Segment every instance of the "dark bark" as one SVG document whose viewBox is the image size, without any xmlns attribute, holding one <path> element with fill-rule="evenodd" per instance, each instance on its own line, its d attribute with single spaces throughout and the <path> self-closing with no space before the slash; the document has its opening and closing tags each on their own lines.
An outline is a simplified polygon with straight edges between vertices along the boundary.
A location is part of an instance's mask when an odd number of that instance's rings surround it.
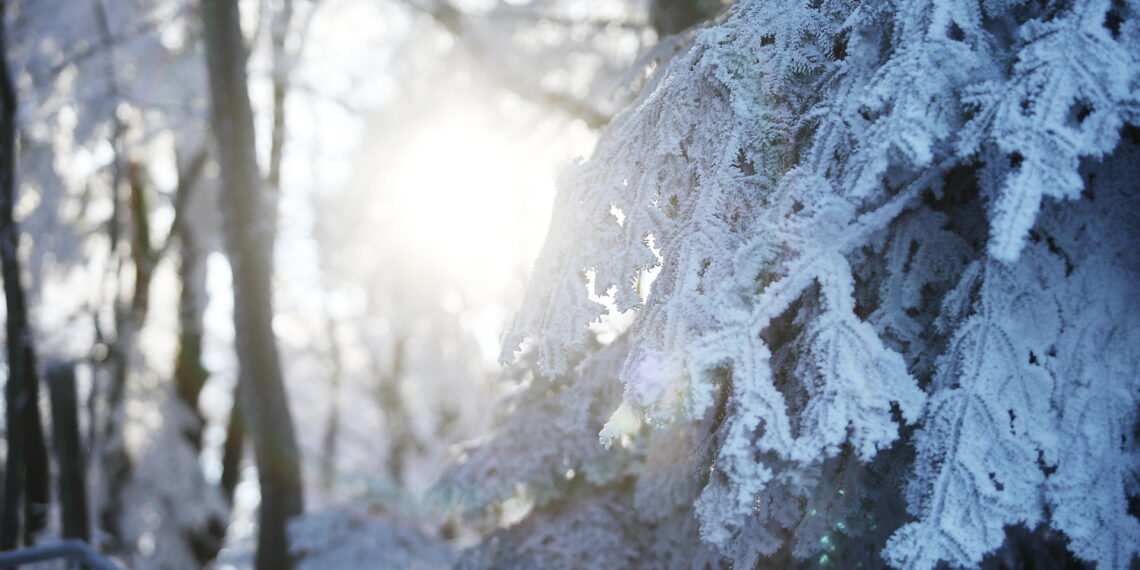
<svg viewBox="0 0 1140 570">
<path fill-rule="evenodd" d="M 280 10 L 274 13 L 271 25 L 271 34 L 273 65 L 273 94 L 271 142 L 268 169 L 265 179 L 268 184 L 264 217 L 272 235 L 276 235 L 277 215 L 277 202 L 279 198 L 281 173 L 287 131 L 286 106 L 289 83 L 289 63 L 295 55 L 288 52 L 286 42 L 294 13 L 292 0 L 285 0 Z M 246 430 L 241 408 L 239 391 L 235 390 L 235 403 L 228 422 L 223 452 L 221 484 L 225 496 L 231 503 L 239 480 Z"/>
<path fill-rule="evenodd" d="M 294 12 L 292 0 L 284 0 L 280 10 L 272 14 L 271 35 L 273 66 L 273 94 L 271 142 L 268 169 L 265 179 L 268 185 L 266 189 L 268 195 L 263 218 L 270 229 L 270 234 L 275 236 L 277 227 L 277 204 L 279 199 L 281 173 L 287 130 L 286 112 L 285 107 L 289 83 L 289 62 L 293 56 L 287 52 L 286 43 Z M 228 422 L 223 451 L 221 485 L 225 496 L 231 503 L 239 480 L 246 430 L 240 403 L 240 391 L 235 388 L 234 399 L 235 403 Z"/>
<path fill-rule="evenodd" d="M 192 196 L 207 161 L 207 152 L 199 151 L 180 170 L 174 199 L 175 215 L 166 241 L 155 258 L 159 259 L 174 239 L 179 243 L 179 277 L 181 285 L 179 301 L 179 338 L 174 370 L 175 395 L 181 404 L 193 413 L 193 420 L 184 427 L 182 433 L 196 454 L 201 452 L 203 430 L 205 419 L 199 408 L 199 396 L 210 375 L 202 362 L 202 354 L 204 331 L 204 315 L 206 304 L 206 251 L 202 246 L 196 227 L 191 222 L 189 213 Z M 204 526 L 187 528 L 184 534 L 199 566 L 203 567 L 216 558 L 224 543 L 228 517 L 218 516 L 209 518 Z"/>
<path fill-rule="evenodd" d="M 91 439 L 92 446 L 97 449 L 104 485 L 99 494 L 98 523 L 104 535 L 103 548 L 115 551 L 127 548 L 120 523 L 123 504 L 122 497 L 135 466 L 126 449 L 123 435 L 124 419 L 124 404 L 130 359 L 134 344 L 140 315 L 145 315 L 146 303 L 141 303 L 138 281 L 129 307 L 124 307 L 120 300 L 120 288 L 116 287 L 112 300 L 114 313 L 114 337 L 106 340 L 97 325 L 97 341 L 108 349 L 100 364 L 102 371 L 96 372 L 107 379 L 103 400 L 106 408 L 100 423 L 92 413 L 92 425 L 99 425 Z M 113 262 L 110 266 L 116 284 L 121 284 L 124 264 L 120 244 L 139 210 L 135 202 L 134 188 L 124 204 L 122 190 L 124 178 L 134 187 L 132 178 L 138 173 L 127 173 L 125 143 L 128 125 L 114 116 L 111 143 L 114 153 L 111 176 L 112 211 L 108 225 L 108 234 Z M 91 5 L 100 37 L 107 48 L 103 61 L 104 72 L 110 84 L 110 96 L 118 98 L 120 94 L 110 22 L 104 0 L 96 0 Z M 133 242 L 132 255 L 137 256 L 137 239 Z M 92 399 L 96 400 L 97 390 L 92 389 Z M 141 287 L 145 292 L 148 284 L 144 281 Z"/>
<path fill-rule="evenodd" d="M 7 310 L 7 345 L 9 374 L 5 388 L 8 455 L 4 485 L 3 510 L 0 516 L 0 549 L 9 549 L 18 545 L 21 533 L 25 544 L 33 543 L 33 534 L 46 524 L 47 507 L 50 499 L 48 459 L 38 404 L 39 391 L 34 352 L 18 255 L 19 229 L 13 217 L 13 209 L 16 199 L 15 173 L 16 163 L 16 95 L 7 64 L 5 13 L 6 3 L 0 3 L 0 257 Z"/>
<path fill-rule="evenodd" d="M 180 256 L 179 275 L 181 286 L 179 304 L 179 341 L 174 370 L 175 394 L 187 409 L 192 411 L 196 420 L 187 430 L 186 437 L 196 451 L 201 451 L 204 420 L 198 406 L 198 399 L 209 375 L 202 362 L 206 281 L 206 255 L 194 230 L 188 222 L 185 213 L 190 195 L 206 162 L 207 155 L 203 151 L 194 156 L 185 170 L 180 172 L 175 200 L 177 210 L 169 239 L 178 239 Z"/>
<path fill-rule="evenodd" d="M 150 199 L 143 166 L 137 162 L 131 161 L 127 168 L 132 234 L 131 250 L 135 273 L 134 289 L 130 307 L 131 319 L 141 327 L 149 310 L 149 293 L 154 271 L 157 266 L 159 252 L 154 248 L 151 237 L 150 218 Z"/>
<path fill-rule="evenodd" d="M 650 24 L 660 37 L 676 34 L 715 17 L 726 5 L 720 0 L 651 0 L 649 6 Z"/>
<path fill-rule="evenodd" d="M 254 448 L 261 489 L 260 523 L 256 567 L 262 569 L 291 567 L 286 530 L 287 519 L 300 513 L 303 507 L 298 451 L 275 338 L 272 329 L 272 224 L 266 223 L 270 204 L 257 169 L 252 112 L 246 78 L 246 55 L 236 2 L 205 0 L 201 3 L 212 104 L 211 122 L 217 144 L 223 193 L 224 235 L 233 275 L 235 329 L 240 370 L 238 398 Z"/>
<path fill-rule="evenodd" d="M 386 372 L 379 367 L 379 362 L 374 358 L 372 362 L 373 368 L 379 381 L 376 394 L 385 419 L 385 430 L 392 442 L 386 462 L 386 466 L 390 479 L 398 486 L 404 486 L 404 468 L 406 458 L 410 452 L 422 448 L 409 427 L 410 423 L 400 390 L 400 385 L 404 375 L 404 362 L 406 350 L 406 340 L 398 339 L 393 346 L 393 361 L 390 370 Z"/>
<path fill-rule="evenodd" d="M 228 502 L 232 505 L 236 487 L 240 479 L 241 460 L 243 455 L 246 432 L 241 406 L 237 400 L 236 396 L 230 412 L 230 417 L 227 423 L 226 437 L 223 447 L 222 469 L 220 483 L 224 495 Z"/>
<path fill-rule="evenodd" d="M 62 535 L 65 539 L 72 538 L 89 541 L 89 525 L 85 474 L 86 470 L 85 450 L 80 437 L 75 371 L 73 363 L 57 363 L 50 366 L 47 371 L 52 417 L 52 435 L 56 458 L 59 468 L 59 498 L 61 509 Z"/>
</svg>

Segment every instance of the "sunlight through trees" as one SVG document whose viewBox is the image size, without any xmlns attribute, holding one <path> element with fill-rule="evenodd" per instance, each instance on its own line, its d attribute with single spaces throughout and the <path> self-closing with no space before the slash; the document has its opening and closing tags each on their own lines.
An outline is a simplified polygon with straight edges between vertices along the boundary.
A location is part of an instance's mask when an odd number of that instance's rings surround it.
<svg viewBox="0 0 1140 570">
<path fill-rule="evenodd" d="M 828 0 L 14 0 L 0 4 L 0 257 L 5 293 L 4 403 L 0 453 L 0 566 L 22 557 L 77 556 L 97 565 L 133 568 L 1071 568 L 1132 568 L 1140 558 L 1140 335 L 1138 186 L 1140 175 L 1140 4 L 1133 0 L 943 2 Z"/>
</svg>

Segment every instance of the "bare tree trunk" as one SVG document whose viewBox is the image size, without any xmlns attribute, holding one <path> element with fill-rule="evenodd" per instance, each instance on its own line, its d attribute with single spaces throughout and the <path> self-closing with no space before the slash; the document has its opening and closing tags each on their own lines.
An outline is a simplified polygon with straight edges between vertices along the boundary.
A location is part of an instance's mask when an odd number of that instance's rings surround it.
<svg viewBox="0 0 1140 570">
<path fill-rule="evenodd" d="M 207 160 L 207 154 L 203 151 L 193 156 L 186 169 L 180 169 L 175 201 L 177 210 L 171 230 L 171 239 L 177 239 L 179 247 L 179 275 L 181 286 L 179 301 L 179 341 L 174 370 L 175 392 L 180 401 L 194 414 L 196 421 L 185 435 L 196 451 L 201 450 L 204 419 L 198 407 L 199 395 L 210 375 L 201 362 L 204 330 L 204 315 L 206 304 L 206 255 L 199 238 L 187 217 L 191 193 Z"/>
<path fill-rule="evenodd" d="M 341 379 L 343 374 L 343 361 L 337 334 L 337 323 L 326 307 L 326 325 L 329 338 L 330 382 L 330 409 L 327 417 L 322 440 L 320 467 L 321 484 L 326 489 L 332 489 L 336 481 L 336 458 L 338 447 L 340 424 L 340 407 L 339 403 Z"/>
<path fill-rule="evenodd" d="M 220 481 L 224 497 L 232 505 L 237 485 L 240 479 L 240 471 L 246 433 L 245 423 L 242 411 L 242 406 L 238 400 L 238 394 L 235 393 L 234 403 L 231 408 L 229 419 L 227 423 L 226 436 L 223 446 L 222 469 Z"/>
<path fill-rule="evenodd" d="M 238 401 L 242 407 L 258 464 L 261 495 L 259 540 L 256 567 L 262 569 L 291 567 L 286 532 L 287 519 L 302 512 L 303 505 L 299 459 L 293 424 L 286 397 L 276 341 L 272 329 L 272 261 L 273 227 L 265 221 L 271 214 L 257 168 L 252 114 L 246 78 L 246 55 L 236 2 L 221 0 L 203 0 L 202 9 L 212 104 L 212 125 L 218 147 L 224 200 L 224 233 L 233 274 L 235 331 L 240 368 Z"/>
<path fill-rule="evenodd" d="M 112 120 L 114 127 L 110 142 L 114 152 L 111 185 L 112 210 L 108 226 L 111 255 L 110 269 L 114 274 L 115 289 L 111 297 L 114 319 L 114 337 L 108 341 L 96 322 L 97 344 L 106 344 L 107 352 L 99 362 L 100 370 L 96 372 L 97 377 L 106 378 L 103 390 L 98 389 L 101 382 L 96 381 L 90 396 L 94 405 L 100 392 L 105 407 L 101 417 L 96 415 L 93 405 L 91 419 L 92 432 L 89 444 L 99 465 L 100 482 L 95 494 L 97 523 L 102 531 L 101 547 L 107 550 L 122 552 L 128 549 L 120 522 L 123 504 L 122 497 L 135 466 L 126 449 L 123 433 L 125 422 L 125 398 L 130 362 L 137 330 L 131 311 L 121 302 L 124 265 L 124 255 L 121 246 L 124 229 L 129 229 L 131 217 L 124 213 L 124 202 L 121 192 L 127 169 L 127 155 L 125 148 L 127 125 L 116 116 Z M 104 72 L 109 79 L 112 97 L 120 97 L 110 23 L 104 0 L 96 0 L 91 6 L 101 39 L 108 47 L 104 63 Z"/>
<path fill-rule="evenodd" d="M 59 468 L 59 494 L 61 510 L 62 535 L 64 539 L 72 538 L 88 541 L 90 536 L 86 489 L 86 464 L 84 448 L 79 431 L 78 404 L 74 363 L 57 363 L 48 367 L 47 374 L 51 403 L 53 444 Z"/>
<path fill-rule="evenodd" d="M 271 142 L 268 169 L 265 179 L 268 185 L 266 189 L 268 196 L 263 217 L 271 235 L 275 236 L 277 232 L 277 206 L 280 194 L 280 177 L 287 131 L 285 105 L 288 89 L 288 75 L 292 56 L 287 53 L 286 42 L 294 11 L 292 0 L 282 0 L 282 5 L 273 12 L 270 28 L 272 51 L 272 74 L 273 94 Z M 231 411 L 223 449 L 221 484 L 225 496 L 231 503 L 239 480 L 246 430 L 241 408 L 239 390 L 235 389 L 234 398 L 235 404 Z"/>
<path fill-rule="evenodd" d="M 132 234 L 131 251 L 135 274 L 134 285 L 130 306 L 130 316 L 139 329 L 145 322 L 149 309 L 149 294 L 154 272 L 157 266 L 160 254 L 153 245 L 150 224 L 150 198 L 143 166 L 139 162 L 131 160 L 127 167 L 127 175 Z"/>
<path fill-rule="evenodd" d="M 138 289 L 147 287 L 148 279 L 137 280 L 129 302 L 124 301 L 124 274 L 127 270 L 126 256 L 136 259 L 144 256 L 138 250 L 138 239 L 133 236 L 125 249 L 121 244 L 125 241 L 124 235 L 140 230 L 132 225 L 137 215 L 133 199 L 136 189 L 131 187 L 125 200 L 123 194 L 124 179 L 131 186 L 126 148 L 127 126 L 116 119 L 111 144 L 113 149 L 111 193 L 113 207 L 108 227 L 115 286 L 111 299 L 114 318 L 114 336 L 109 341 L 98 331 L 98 342 L 107 344 L 107 352 L 100 365 L 106 377 L 104 400 L 105 408 L 100 421 L 92 417 L 92 422 L 100 424 L 96 446 L 101 468 L 102 483 L 96 495 L 99 499 L 98 523 L 103 533 L 102 547 L 108 551 L 125 552 L 130 550 L 120 521 L 124 506 L 122 498 L 136 467 L 127 449 L 124 436 L 126 420 L 125 404 L 130 367 L 136 344 L 137 334 L 145 318 L 146 303 L 140 301 L 146 294 Z"/>
<path fill-rule="evenodd" d="M 378 360 L 374 357 L 371 362 L 374 373 L 379 382 L 376 391 L 377 399 L 384 415 L 385 431 L 391 442 L 386 462 L 386 466 L 390 480 L 400 487 L 404 486 L 404 468 L 407 457 L 411 452 L 423 449 L 411 429 L 407 411 L 400 388 L 405 372 L 404 360 L 406 356 L 407 348 L 405 339 L 396 339 L 393 349 L 393 360 L 390 370 L 386 371 L 381 367 Z"/>
<path fill-rule="evenodd" d="M 161 249 L 165 252 L 173 239 L 179 243 L 179 278 L 181 285 L 179 300 L 179 339 L 174 368 L 175 395 L 180 403 L 193 414 L 193 420 L 183 427 L 182 434 L 196 455 L 202 450 L 202 437 L 205 420 L 199 408 L 199 397 L 210 375 L 202 362 L 204 327 L 204 315 L 207 302 L 206 251 L 202 244 L 202 237 L 192 221 L 197 213 L 196 202 L 203 198 L 195 190 L 209 157 L 205 149 L 196 151 L 184 165 L 177 152 L 174 161 L 179 164 L 177 188 L 174 200 L 175 216 L 167 239 Z M 203 526 L 185 528 L 185 538 L 201 568 L 216 558 L 224 543 L 228 516 L 219 515 L 210 517 Z"/>
<path fill-rule="evenodd" d="M 15 151 L 17 98 L 8 69 L 6 54 L 7 35 L 4 23 L 6 3 L 0 3 L 0 257 L 7 310 L 7 342 L 9 374 L 5 389 L 8 454 L 4 485 L 3 510 L 0 516 L 0 549 L 9 549 L 18 545 L 22 529 L 24 544 L 32 544 L 34 533 L 44 526 L 50 497 L 48 459 L 38 404 L 39 391 L 34 352 L 18 257 L 19 230 L 13 217 L 13 209 L 16 199 L 15 175 L 16 159 Z"/>
</svg>

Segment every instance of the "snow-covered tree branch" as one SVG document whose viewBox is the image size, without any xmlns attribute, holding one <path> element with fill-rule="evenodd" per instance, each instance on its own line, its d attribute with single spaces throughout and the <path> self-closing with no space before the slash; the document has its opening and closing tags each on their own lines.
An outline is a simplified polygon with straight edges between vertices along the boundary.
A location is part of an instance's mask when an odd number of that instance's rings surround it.
<svg viewBox="0 0 1140 570">
<path fill-rule="evenodd" d="M 666 540 L 683 545 L 671 565 L 712 557 L 742 568 L 807 558 L 821 565 L 857 560 L 903 568 L 974 567 L 1004 544 L 1008 529 L 1047 527 L 1064 536 L 1072 555 L 1103 568 L 1127 568 L 1140 551 L 1140 522 L 1128 506 L 1140 492 L 1137 435 L 1140 387 L 1140 259 L 1134 245 L 1140 234 L 1140 3 L 1107 1 L 962 3 L 744 0 L 723 23 L 703 29 L 685 50 L 656 72 L 639 99 L 605 128 L 593 156 L 564 172 L 548 237 L 503 352 L 507 362 L 519 355 L 534 371 L 530 391 L 625 390 L 620 408 L 610 399 L 604 439 L 625 442 L 607 454 L 564 441 L 527 460 L 547 464 L 516 471 L 500 464 L 543 426 L 588 422 L 580 407 L 522 403 L 496 439 L 469 452 L 448 489 L 524 489 L 536 505 L 520 527 L 596 528 L 600 517 L 631 535 L 630 546 L 648 553 Z M 601 349 L 589 324 L 624 311 L 637 312 L 626 339 Z M 669 464 L 656 449 L 665 437 L 690 464 L 663 482 Z M 598 511 L 583 485 L 619 496 L 625 506 Z M 564 534 L 531 552 L 584 548 Z M 637 496 L 666 492 L 670 501 L 638 501 Z M 489 561 L 486 541 L 474 560 Z"/>
</svg>

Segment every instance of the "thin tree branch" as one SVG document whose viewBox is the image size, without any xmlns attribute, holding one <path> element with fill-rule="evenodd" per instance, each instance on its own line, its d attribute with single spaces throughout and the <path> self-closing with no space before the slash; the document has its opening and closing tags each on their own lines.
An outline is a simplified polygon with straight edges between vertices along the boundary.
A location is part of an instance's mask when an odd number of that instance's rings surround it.
<svg viewBox="0 0 1140 570">
<path fill-rule="evenodd" d="M 581 120 L 592 129 L 597 129 L 609 123 L 613 116 L 598 109 L 587 101 L 576 98 L 566 93 L 545 89 L 540 86 L 534 81 L 528 81 L 505 71 L 502 66 L 494 64 L 482 45 L 476 40 L 469 39 L 463 43 L 481 65 L 481 70 L 494 78 L 500 86 L 533 103 L 549 107 Z M 438 24 L 458 39 L 469 38 L 466 16 L 446 0 L 430 0 L 426 2 L 406 0 L 405 5 L 419 12 L 429 16 Z"/>
</svg>

